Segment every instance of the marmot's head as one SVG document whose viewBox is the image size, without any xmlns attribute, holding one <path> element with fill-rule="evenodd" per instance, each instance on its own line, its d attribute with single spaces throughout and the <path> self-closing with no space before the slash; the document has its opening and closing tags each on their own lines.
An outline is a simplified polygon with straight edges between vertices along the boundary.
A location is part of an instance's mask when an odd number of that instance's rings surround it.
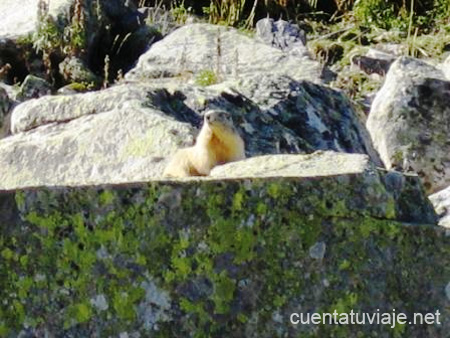
<svg viewBox="0 0 450 338">
<path fill-rule="evenodd" d="M 231 116 L 231 114 L 225 111 L 221 110 L 210 110 L 205 113 L 204 117 L 204 121 L 213 131 L 216 130 L 223 130 L 224 128 L 233 130 L 234 129 L 233 122 Z"/>
</svg>

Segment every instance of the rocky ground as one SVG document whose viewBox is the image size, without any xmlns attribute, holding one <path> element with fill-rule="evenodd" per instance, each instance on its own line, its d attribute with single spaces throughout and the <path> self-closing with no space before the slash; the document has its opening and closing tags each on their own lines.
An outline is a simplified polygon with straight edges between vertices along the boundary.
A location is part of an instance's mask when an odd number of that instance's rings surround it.
<svg viewBox="0 0 450 338">
<path fill-rule="evenodd" d="M 239 336 L 343 335 L 370 334 L 370 329 L 343 331 L 320 327 L 290 328 L 283 319 L 301 303 L 309 311 L 337 307 L 397 307 L 413 313 L 414 305 L 429 297 L 421 310 L 449 309 L 448 233 L 450 225 L 450 59 L 445 56 L 447 36 L 441 32 L 435 33 L 441 47 L 436 55 L 430 55 L 437 45 L 423 43 L 429 36 L 402 38 L 402 34 L 380 30 L 361 35 L 350 21 L 331 28 L 318 23 L 260 19 L 252 30 L 209 24 L 203 19 L 184 12 L 139 6 L 135 2 L 59 0 L 50 2 L 9 0 L 0 2 L 0 13 L 16 13 L 19 5 L 25 16 L 9 15 L 0 24 L 0 189 L 1 231 L 0 250 L 5 261 L 1 264 L 3 305 L 0 309 L 0 334 L 81 337 L 98 332 L 105 334 L 158 334 L 162 336 L 186 336 L 187 332 L 214 337 L 237 331 Z M 216 107 L 230 112 L 245 141 L 247 160 L 214 168 L 211 177 L 168 182 L 160 176 L 174 150 L 193 144 L 205 111 Z M 398 334 L 441 336 L 450 326 L 446 325 L 398 329 Z M 280 256 L 266 265 L 255 253 L 274 254 L 278 244 L 291 259 Z M 332 248 L 327 262 L 313 254 L 326 243 Z M 147 244 L 136 241 L 137 229 L 125 230 L 139 223 Z M 293 243 L 295 228 L 317 227 L 298 234 L 299 249 Z M 274 304 L 257 298 L 271 291 Z M 47 256 L 57 261 L 57 272 L 50 268 Z M 102 282 L 95 290 L 88 287 L 96 278 Z M 287 279 L 285 284 L 273 276 L 279 272 Z M 100 227 L 91 241 L 86 233 Z M 428 279 L 420 281 L 421 270 L 428 272 Z M 174 321 L 180 324 L 179 332 L 169 325 Z M 227 242 L 230 236 L 238 243 L 235 247 Z M 380 329 L 381 337 L 393 332 Z M 35 231 L 39 234 L 34 240 L 28 238 Z M 406 293 L 406 288 L 421 289 Z M 33 258 L 33 246 L 39 254 Z"/>
</svg>

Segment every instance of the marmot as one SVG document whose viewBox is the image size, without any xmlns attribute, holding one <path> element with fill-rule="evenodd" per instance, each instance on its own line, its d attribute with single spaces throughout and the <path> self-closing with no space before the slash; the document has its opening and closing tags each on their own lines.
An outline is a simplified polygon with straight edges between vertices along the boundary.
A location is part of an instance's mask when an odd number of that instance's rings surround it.
<svg viewBox="0 0 450 338">
<path fill-rule="evenodd" d="M 240 160 L 245 158 L 244 142 L 232 122 L 231 115 L 225 111 L 212 110 L 205 113 L 204 118 L 204 122 L 194 146 L 187 148 L 179 149 L 172 158 L 165 170 L 163 176 L 168 177 L 204 176 L 209 174 L 212 168 L 218 165 L 234 161 Z"/>
</svg>

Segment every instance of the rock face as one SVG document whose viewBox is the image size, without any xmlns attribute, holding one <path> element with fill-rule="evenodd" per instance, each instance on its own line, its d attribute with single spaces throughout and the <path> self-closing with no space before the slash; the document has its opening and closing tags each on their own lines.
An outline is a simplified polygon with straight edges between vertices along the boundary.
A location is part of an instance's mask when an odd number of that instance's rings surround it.
<svg viewBox="0 0 450 338">
<path fill-rule="evenodd" d="M 207 70 L 214 71 L 220 80 L 230 80 L 243 79 L 251 75 L 266 73 L 270 70 L 271 74 L 287 75 L 296 80 L 305 79 L 319 83 L 322 76 L 323 68 L 319 63 L 308 58 L 289 54 L 244 35 L 233 28 L 204 24 L 191 24 L 180 28 L 159 42 L 154 44 L 150 50 L 140 57 L 136 68 L 127 74 L 126 78 L 132 80 L 147 78 L 171 77 L 183 74 L 197 73 Z"/>
<path fill-rule="evenodd" d="M 165 161 L 161 162 L 162 157 L 174 152 L 177 148 L 192 145 L 194 133 L 192 127 L 161 115 L 160 111 L 142 106 L 126 96 L 123 102 L 111 101 L 110 106 L 104 106 L 93 115 L 93 110 L 102 106 L 90 107 L 88 102 L 77 111 L 71 104 L 72 96 L 55 97 L 53 109 L 58 112 L 59 124 L 52 123 L 25 133 L 20 133 L 4 139 L 0 144 L 0 152 L 5 165 L 0 174 L 2 189 L 8 189 L 19 186 L 60 185 L 101 184 L 107 182 L 123 183 L 148 180 L 161 175 Z M 64 106 L 69 114 L 86 114 L 76 119 L 70 118 L 64 119 Z M 83 104 L 83 101 L 72 100 L 74 105 Z M 31 105 L 38 103 L 36 99 L 27 103 Z M 13 121 L 13 130 L 17 130 Z M 37 116 L 41 110 L 36 111 Z"/>
<path fill-rule="evenodd" d="M 306 39 L 306 33 L 298 27 L 298 25 L 290 23 L 281 19 L 277 21 L 269 18 L 258 20 L 256 27 L 256 35 L 260 40 L 270 46 L 275 47 L 284 51 L 289 51 L 300 56 L 308 56 L 308 51 L 306 47 L 307 40 Z"/>
<path fill-rule="evenodd" d="M 23 82 L 18 92 L 16 97 L 18 101 L 23 101 L 44 96 L 51 94 L 51 86 L 46 80 L 32 75 L 28 75 Z"/>
<path fill-rule="evenodd" d="M 294 337 L 299 336 L 344 337 L 404 335 L 410 337 L 443 336 L 450 331 L 450 321 L 434 326 L 409 325 L 393 330 L 389 326 L 319 325 L 294 325 L 288 321 L 292 313 L 355 312 L 420 313 L 440 311 L 442 319 L 450 317 L 450 237 L 436 223 L 436 215 L 417 176 L 377 168 L 382 163 L 348 98 L 324 85 L 328 80 L 323 67 L 304 53 L 304 36 L 290 23 L 266 21 L 266 43 L 247 37 L 234 29 L 203 24 L 186 25 L 152 46 L 125 79 L 105 90 L 79 94 L 70 93 L 97 75 L 107 50 L 112 52 L 110 77 L 129 66 L 138 54 L 159 36 L 140 20 L 145 17 L 136 10 L 137 1 L 84 1 L 88 41 L 85 54 L 60 64 L 65 80 L 74 84 L 54 95 L 22 85 L 22 103 L 12 102 L 11 134 L 0 141 L 0 337 Z M 160 178 L 169 156 L 178 148 L 192 145 L 204 111 L 218 108 L 231 112 L 235 126 L 242 131 L 248 159 L 215 168 L 209 177 L 170 180 Z M 445 120 L 423 115 L 430 130 Z M 10 110 L 9 91 L 5 101 L 0 91 L 0 109 Z M 12 44 L 21 39 L 0 31 L 0 40 L 6 36 Z M 51 1 L 51 6 L 68 6 L 75 1 Z M 441 106 L 430 94 L 430 109 Z M 201 73 L 214 81 L 199 83 Z"/>
<path fill-rule="evenodd" d="M 73 57 L 68 57 L 62 61 L 59 65 L 59 70 L 62 75 L 67 82 L 88 83 L 95 83 L 99 82 L 99 78 L 87 67 L 83 61 L 77 58 Z"/>
<path fill-rule="evenodd" d="M 309 155 L 274 155 L 256 157 L 219 166 L 212 170 L 211 177 L 227 179 L 232 178 L 249 178 L 274 179 L 282 177 L 299 178 L 309 178 L 313 177 L 319 180 L 334 177 L 341 177 L 336 180 L 336 185 L 330 183 L 328 192 L 318 193 L 315 189 L 314 184 L 310 186 L 306 185 L 304 189 L 318 195 L 322 196 L 322 201 L 331 209 L 342 205 L 340 201 L 342 197 L 346 195 L 344 204 L 347 211 L 370 215 L 381 218 L 394 218 L 405 222 L 420 223 L 435 223 L 436 219 L 433 208 L 425 195 L 418 177 L 414 175 L 404 175 L 375 168 L 367 155 L 357 154 L 349 154 L 320 151 Z"/>
<path fill-rule="evenodd" d="M 394 55 L 380 51 L 376 49 L 369 49 L 365 55 L 360 55 L 354 56 L 351 60 L 352 64 L 358 66 L 361 70 L 367 74 L 378 74 L 384 76 L 388 71 L 391 65 L 395 61 L 396 57 Z"/>
<path fill-rule="evenodd" d="M 387 75 L 384 85 L 375 97 L 367 123 L 367 127 L 373 140 L 374 144 L 387 168 L 394 168 L 416 171 L 422 179 L 428 192 L 435 192 L 449 185 L 450 181 L 450 146 L 449 142 L 450 128 L 450 83 L 439 69 L 420 61 L 402 57 L 392 65 Z"/>
<path fill-rule="evenodd" d="M 450 228 L 450 187 L 435 193 L 429 196 L 429 198 L 435 209 L 439 217 L 439 225 L 444 226 L 442 227 Z"/>
<path fill-rule="evenodd" d="M 0 330 L 5 336 L 70 336 L 77 337 L 121 335 L 148 337 L 181 337 L 207 336 L 268 337 L 313 335 L 319 337 L 369 335 L 389 336 L 391 329 L 386 325 L 292 325 L 289 321 L 291 313 L 340 312 L 391 312 L 393 308 L 410 316 L 415 312 L 429 312 L 439 310 L 442 318 L 450 316 L 445 286 L 450 282 L 450 239 L 441 228 L 423 225 L 406 226 L 398 221 L 413 202 L 426 207 L 417 177 L 392 177 L 373 168 L 366 157 L 357 155 L 319 153 L 307 157 L 287 155 L 245 161 L 228 165 L 228 178 L 186 179 L 182 181 L 155 181 L 132 185 L 67 188 L 41 188 L 0 193 L 0 235 L 2 239 L 0 271 L 9 272 L 0 281 Z M 401 332 L 409 336 L 443 336 L 450 329 L 448 320 L 440 325 L 406 325 Z M 429 207 L 409 221 L 413 223 L 425 223 L 435 216 Z M 265 177 L 256 171 L 248 173 L 247 167 L 266 162 Z M 308 177 L 308 171 L 317 170 L 318 176 Z M 295 177 L 303 169 L 306 177 Z"/>
</svg>

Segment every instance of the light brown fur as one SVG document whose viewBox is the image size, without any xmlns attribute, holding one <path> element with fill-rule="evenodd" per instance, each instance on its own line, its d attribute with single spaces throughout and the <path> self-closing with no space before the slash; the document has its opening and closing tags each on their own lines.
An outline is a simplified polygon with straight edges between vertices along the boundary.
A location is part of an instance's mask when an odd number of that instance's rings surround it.
<svg viewBox="0 0 450 338">
<path fill-rule="evenodd" d="M 207 176 L 214 166 L 230 162 L 240 160 L 245 158 L 244 142 L 233 125 L 229 113 L 222 111 L 208 111 L 204 117 L 204 123 L 198 136 L 194 146 L 187 148 L 179 149 L 172 158 L 165 170 L 163 176 L 168 177 Z"/>
</svg>

